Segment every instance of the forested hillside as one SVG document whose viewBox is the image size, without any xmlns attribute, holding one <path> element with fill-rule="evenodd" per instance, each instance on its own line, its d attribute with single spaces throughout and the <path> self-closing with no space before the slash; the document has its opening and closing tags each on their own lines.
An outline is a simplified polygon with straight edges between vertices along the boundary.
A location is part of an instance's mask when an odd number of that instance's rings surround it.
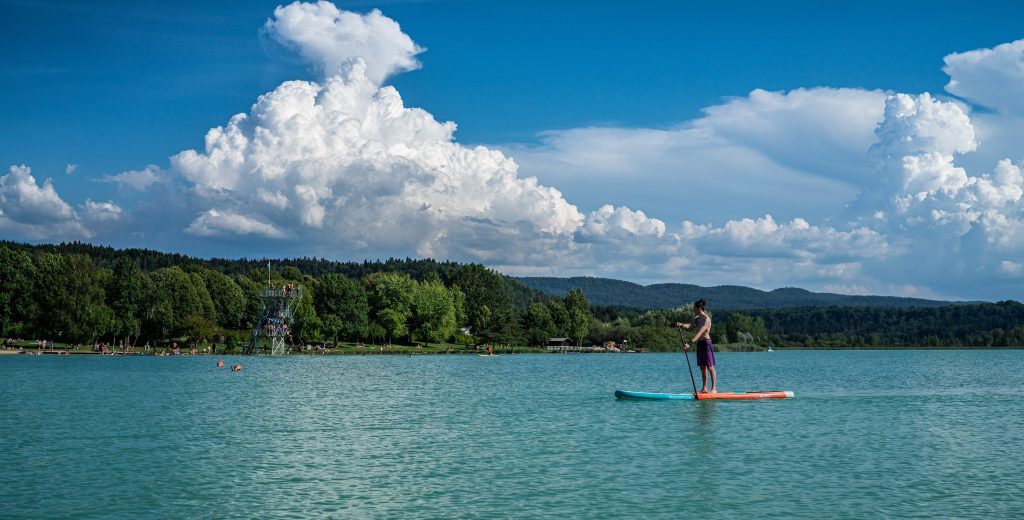
<svg viewBox="0 0 1024 520">
<path fill-rule="evenodd" d="M 80 343 L 98 342 L 181 341 L 198 344 L 219 336 L 245 342 L 257 318 L 260 287 L 302 286 L 303 290 L 290 331 L 293 344 L 341 341 L 498 343 L 509 345 L 544 346 L 551 337 L 570 338 L 574 344 L 591 345 L 613 342 L 647 350 L 678 350 L 681 338 L 673 323 L 692 319 L 689 302 L 701 296 L 711 302 L 713 340 L 758 348 L 769 345 L 816 348 L 848 348 L 882 346 L 991 347 L 1024 346 L 1024 305 L 1017 302 L 942 305 L 938 302 L 895 298 L 847 297 L 874 305 L 766 308 L 765 300 L 777 305 L 795 301 L 831 302 L 840 295 L 823 295 L 795 289 L 764 292 L 742 287 L 704 288 L 674 284 L 644 287 L 626 282 L 588 278 L 546 280 L 576 286 L 562 295 L 546 295 L 481 265 L 413 259 L 366 262 L 337 262 L 320 259 L 273 260 L 268 271 L 266 260 L 201 259 L 140 249 L 118 250 L 84 244 L 30 245 L 0 242 L 0 338 L 18 337 Z M 617 291 L 635 299 L 652 293 L 663 306 L 674 297 L 675 308 L 643 308 L 596 304 Z M 555 282 L 542 286 L 554 292 Z"/>
<path fill-rule="evenodd" d="M 685 284 L 668 283 L 645 286 L 625 281 L 588 277 L 557 278 L 549 277 L 516 277 L 526 286 L 552 296 L 563 295 L 573 288 L 581 288 L 593 304 L 643 309 L 672 308 L 691 303 L 701 297 L 708 302 L 709 308 L 734 310 L 778 308 L 809 306 L 866 306 L 891 308 L 914 307 L 932 307 L 948 305 L 952 302 L 910 298 L 875 296 L 857 296 L 826 293 L 814 293 L 800 288 L 783 288 L 767 291 L 741 286 L 728 285 L 709 287 Z"/>
<path fill-rule="evenodd" d="M 809 307 L 712 312 L 713 322 L 712 336 L 715 342 L 734 342 L 805 348 L 935 347 L 1024 347 L 1024 304 L 1014 301 L 991 303 L 905 308 L 856 307 Z M 596 330 L 612 325 L 616 326 L 620 335 L 639 323 L 663 323 L 667 326 L 683 309 L 664 309 L 642 310 L 617 307 L 594 306 Z"/>
<path fill-rule="evenodd" d="M 743 311 L 745 315 L 760 319 L 766 324 L 766 332 L 777 341 L 810 346 L 815 345 L 860 346 L 865 345 L 890 346 L 1024 346 L 1024 305 L 1013 300 L 996 303 L 889 309 L 867 307 L 793 308 Z"/>
</svg>

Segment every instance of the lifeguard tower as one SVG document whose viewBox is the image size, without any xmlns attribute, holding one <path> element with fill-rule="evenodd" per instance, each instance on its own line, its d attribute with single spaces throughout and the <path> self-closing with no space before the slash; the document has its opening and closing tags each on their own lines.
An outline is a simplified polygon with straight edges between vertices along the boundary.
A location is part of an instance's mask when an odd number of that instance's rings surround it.
<svg viewBox="0 0 1024 520">
<path fill-rule="evenodd" d="M 286 353 L 286 348 L 285 344 L 291 333 L 289 328 L 293 318 L 295 306 L 302 296 L 303 288 L 295 285 L 287 285 L 283 287 L 270 287 L 260 289 L 259 297 L 260 301 L 260 316 L 253 329 L 251 339 L 245 350 L 245 355 L 252 355 L 264 352 L 274 355 L 282 355 Z"/>
</svg>

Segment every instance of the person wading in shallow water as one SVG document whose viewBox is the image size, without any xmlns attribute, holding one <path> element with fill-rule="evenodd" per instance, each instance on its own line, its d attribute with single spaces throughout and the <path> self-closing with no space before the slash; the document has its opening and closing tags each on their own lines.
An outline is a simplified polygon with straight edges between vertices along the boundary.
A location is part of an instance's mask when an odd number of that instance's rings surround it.
<svg viewBox="0 0 1024 520">
<path fill-rule="evenodd" d="M 677 322 L 676 327 L 688 329 L 692 327 L 697 328 L 692 340 L 696 352 L 697 362 L 700 369 L 702 380 L 702 386 L 698 393 L 708 393 L 708 376 L 710 371 L 711 383 L 710 393 L 717 393 L 717 377 L 715 367 L 715 362 L 712 342 L 710 338 L 711 319 L 705 311 L 705 302 L 702 298 L 693 303 L 694 316 L 693 324 Z M 690 341 L 684 344 L 684 349 L 689 349 L 691 345 Z"/>
</svg>

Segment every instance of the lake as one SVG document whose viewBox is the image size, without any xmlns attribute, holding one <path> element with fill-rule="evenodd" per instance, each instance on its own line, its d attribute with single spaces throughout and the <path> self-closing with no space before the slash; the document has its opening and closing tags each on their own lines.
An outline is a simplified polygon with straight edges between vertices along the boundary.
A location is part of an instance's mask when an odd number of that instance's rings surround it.
<svg viewBox="0 0 1024 520">
<path fill-rule="evenodd" d="M 794 390 L 796 399 L 740 402 L 616 401 L 614 389 L 691 392 L 683 354 L 431 356 L 224 357 L 226 364 L 243 363 L 243 373 L 216 368 L 212 357 L 0 356 L 0 518 L 490 518 L 494 517 L 631 518 L 877 518 L 881 517 L 1008 518 L 1024 512 L 1024 350 L 865 350 L 718 354 L 721 391 Z"/>
</svg>

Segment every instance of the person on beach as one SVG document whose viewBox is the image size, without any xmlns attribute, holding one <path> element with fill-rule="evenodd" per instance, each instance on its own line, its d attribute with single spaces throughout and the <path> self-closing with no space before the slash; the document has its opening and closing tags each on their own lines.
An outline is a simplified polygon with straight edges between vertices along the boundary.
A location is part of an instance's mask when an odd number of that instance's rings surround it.
<svg viewBox="0 0 1024 520">
<path fill-rule="evenodd" d="M 710 393 L 717 393 L 717 376 L 715 368 L 715 362 L 712 342 L 710 336 L 711 320 L 705 309 L 706 303 L 702 298 L 693 303 L 694 318 L 693 323 L 685 323 L 677 322 L 676 327 L 688 329 L 692 327 L 697 329 L 691 341 L 695 347 L 697 362 L 701 372 L 702 386 L 698 393 L 708 393 L 708 376 L 710 371 L 711 385 Z M 685 349 L 689 349 L 691 345 L 690 341 L 683 344 Z"/>
</svg>

